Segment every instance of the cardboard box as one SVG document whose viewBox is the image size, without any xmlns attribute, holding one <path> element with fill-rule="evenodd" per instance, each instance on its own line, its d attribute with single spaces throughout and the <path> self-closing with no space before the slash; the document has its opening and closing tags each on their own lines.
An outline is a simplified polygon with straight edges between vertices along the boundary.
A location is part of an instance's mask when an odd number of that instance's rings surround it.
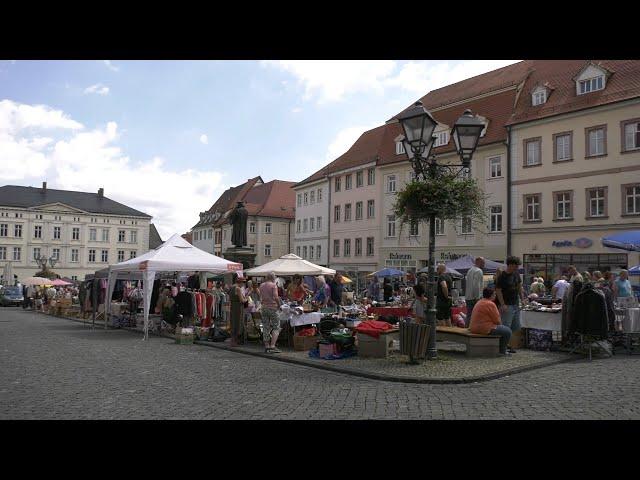
<svg viewBox="0 0 640 480">
<path fill-rule="evenodd" d="M 294 336 L 293 339 L 294 350 L 299 351 L 307 351 L 316 348 L 317 343 L 321 338 L 318 336 Z"/>
<path fill-rule="evenodd" d="M 192 344 L 194 343 L 195 337 L 193 334 L 187 335 L 178 334 L 175 338 L 176 339 L 176 343 L 181 345 Z"/>
<path fill-rule="evenodd" d="M 399 340 L 398 332 L 394 332 L 390 333 L 381 333 L 378 339 L 365 334 L 357 333 L 358 347 L 358 357 L 385 358 L 388 356 L 394 345 L 394 341 Z"/>
</svg>

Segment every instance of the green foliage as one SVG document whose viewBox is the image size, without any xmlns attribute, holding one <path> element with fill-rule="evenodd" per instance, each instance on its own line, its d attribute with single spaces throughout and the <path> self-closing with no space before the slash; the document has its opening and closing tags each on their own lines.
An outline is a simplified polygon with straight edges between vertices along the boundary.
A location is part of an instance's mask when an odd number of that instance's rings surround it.
<svg viewBox="0 0 640 480">
<path fill-rule="evenodd" d="M 484 208 L 485 195 L 478 185 L 475 179 L 459 178 L 451 174 L 443 174 L 434 179 L 430 178 L 423 180 L 415 180 L 407 184 L 404 189 L 398 192 L 394 209 L 395 214 L 402 224 L 426 221 L 433 215 L 444 220 L 459 219 L 463 217 L 469 217 L 473 220 L 484 222 L 485 215 Z"/>
</svg>

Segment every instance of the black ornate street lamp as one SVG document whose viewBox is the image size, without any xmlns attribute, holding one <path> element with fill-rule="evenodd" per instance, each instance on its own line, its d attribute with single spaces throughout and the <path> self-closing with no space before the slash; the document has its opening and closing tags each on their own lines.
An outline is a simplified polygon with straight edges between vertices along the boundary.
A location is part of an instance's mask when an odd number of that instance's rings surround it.
<svg viewBox="0 0 640 480">
<path fill-rule="evenodd" d="M 438 164 L 435 155 L 430 155 L 435 139 L 433 135 L 437 123 L 429 111 L 424 108 L 422 102 L 418 101 L 411 107 L 396 117 L 403 129 L 404 135 L 403 144 L 417 179 L 436 179 L 442 170 L 462 172 L 468 171 L 473 154 L 477 146 L 481 133 L 485 126 L 483 122 L 472 114 L 471 110 L 466 110 L 453 126 L 452 133 L 461 164 Z M 427 351 L 427 359 L 437 359 L 436 336 L 436 292 L 435 269 L 435 222 L 436 216 L 432 213 L 429 217 L 428 283 L 428 307 L 426 315 L 426 322 L 430 329 Z"/>
</svg>

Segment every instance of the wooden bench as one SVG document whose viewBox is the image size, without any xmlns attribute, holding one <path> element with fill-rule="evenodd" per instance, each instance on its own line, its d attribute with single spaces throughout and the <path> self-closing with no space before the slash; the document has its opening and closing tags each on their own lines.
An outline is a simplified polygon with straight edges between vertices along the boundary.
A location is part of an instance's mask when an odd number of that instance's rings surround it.
<svg viewBox="0 0 640 480">
<path fill-rule="evenodd" d="M 448 341 L 456 343 L 461 343 L 466 345 L 466 355 L 469 357 L 497 357 L 499 354 L 499 348 L 500 336 L 474 334 L 470 333 L 468 328 L 450 327 L 438 326 L 436 329 L 436 341 Z"/>
</svg>

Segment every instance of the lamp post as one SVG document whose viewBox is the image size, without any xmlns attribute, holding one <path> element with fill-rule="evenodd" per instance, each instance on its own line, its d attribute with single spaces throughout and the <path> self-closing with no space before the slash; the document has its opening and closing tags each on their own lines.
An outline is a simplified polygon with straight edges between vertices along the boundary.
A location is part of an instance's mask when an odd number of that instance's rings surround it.
<svg viewBox="0 0 640 480">
<path fill-rule="evenodd" d="M 403 144 L 417 179 L 436 179 L 444 169 L 450 172 L 457 171 L 456 175 L 462 172 L 468 171 L 473 154 L 477 146 L 481 133 L 485 126 L 483 122 L 473 115 L 470 110 L 466 110 L 453 126 L 452 132 L 457 152 L 461 160 L 461 164 L 450 164 L 442 165 L 437 163 L 435 155 L 430 155 L 436 138 L 432 135 L 438 124 L 429 111 L 424 108 L 422 102 L 418 101 L 411 107 L 396 117 L 403 129 L 404 135 Z M 427 350 L 427 359 L 437 359 L 436 336 L 436 292 L 435 269 L 435 222 L 436 216 L 432 213 L 429 218 L 428 277 L 428 307 L 426 315 L 426 321 L 430 328 Z"/>
</svg>

